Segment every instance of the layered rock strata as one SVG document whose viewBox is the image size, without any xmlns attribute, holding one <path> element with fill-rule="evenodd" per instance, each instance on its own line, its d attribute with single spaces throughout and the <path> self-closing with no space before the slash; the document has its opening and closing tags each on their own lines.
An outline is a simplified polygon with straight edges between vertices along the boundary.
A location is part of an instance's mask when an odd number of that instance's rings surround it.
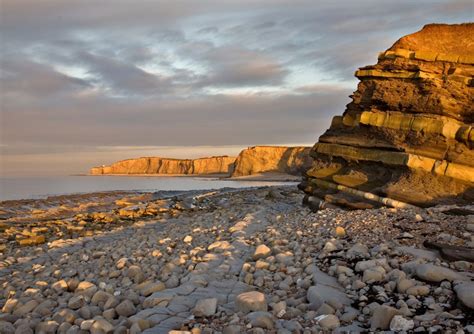
<svg viewBox="0 0 474 334">
<path fill-rule="evenodd" d="M 253 146 L 241 151 L 238 157 L 218 156 L 195 159 L 173 159 L 157 157 L 145 157 L 134 159 L 129 159 L 116 162 L 108 166 L 93 167 L 90 171 L 90 175 L 151 174 L 199 175 L 212 174 L 225 174 L 234 177 L 251 175 L 260 173 L 275 172 L 296 175 L 301 175 L 301 173 L 311 166 L 312 159 L 309 156 L 310 147 L 257 146 Z"/>
<path fill-rule="evenodd" d="M 474 24 L 447 25 L 443 24 L 429 24 L 419 32 L 402 37 L 389 49 L 379 55 L 377 64 L 359 69 L 355 74 L 361 81 L 343 115 L 334 117 L 331 126 L 319 139 L 309 154 L 314 158 L 313 166 L 308 170 L 301 186 L 308 195 L 325 196 L 320 182 L 314 180 L 321 180 L 419 205 L 455 202 L 472 202 L 474 198 L 474 49 Z"/>
<path fill-rule="evenodd" d="M 301 175 L 302 172 L 311 166 L 312 160 L 309 155 L 310 147 L 294 147 L 272 146 L 255 146 L 241 151 L 235 162 L 233 170 L 232 177 L 244 176 L 267 172 L 277 172 L 295 175 Z"/>
<path fill-rule="evenodd" d="M 173 159 L 157 157 L 145 157 L 134 159 L 129 159 L 116 162 L 108 166 L 93 167 L 90 171 L 90 175 L 117 174 L 177 174 L 181 175 L 196 174 L 226 174 L 230 173 L 236 157 L 222 156 L 213 157 L 194 159 Z"/>
</svg>

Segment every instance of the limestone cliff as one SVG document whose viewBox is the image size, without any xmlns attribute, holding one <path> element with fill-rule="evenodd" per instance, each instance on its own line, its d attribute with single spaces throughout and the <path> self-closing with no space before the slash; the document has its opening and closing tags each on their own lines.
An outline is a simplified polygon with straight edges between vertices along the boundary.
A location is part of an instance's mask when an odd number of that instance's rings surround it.
<svg viewBox="0 0 474 334">
<path fill-rule="evenodd" d="M 292 147 L 270 146 L 255 146 L 241 151 L 235 162 L 233 170 L 232 177 L 245 176 L 265 172 L 277 172 L 295 175 L 299 175 L 311 165 L 311 159 L 309 155 L 310 147 Z"/>
<path fill-rule="evenodd" d="M 323 189 L 313 180 L 323 180 L 361 190 L 420 205 L 454 202 L 472 202 L 474 198 L 474 79 L 474 23 L 457 25 L 435 24 L 427 25 L 420 31 L 402 38 L 386 51 L 381 53 L 377 64 L 359 69 L 355 74 L 361 81 L 343 115 L 334 117 L 331 126 L 320 138 L 311 151 L 314 162 L 312 168 L 308 170 L 300 187 L 309 195 L 321 195 Z"/>
<path fill-rule="evenodd" d="M 124 160 L 116 162 L 108 166 L 95 167 L 90 170 L 90 175 L 115 174 L 165 174 L 194 175 L 198 174 L 202 175 L 207 174 L 229 174 L 236 157 L 222 156 L 213 157 L 194 159 L 174 159 L 155 157 L 146 157 Z"/>
<path fill-rule="evenodd" d="M 258 173 L 272 172 L 276 172 L 299 175 L 310 166 L 311 160 L 308 154 L 310 147 L 256 146 L 243 150 L 237 158 L 226 156 L 218 156 L 206 158 L 192 159 L 173 159 L 157 157 L 145 157 L 134 159 L 129 159 L 116 162 L 108 166 L 93 167 L 90 171 L 90 175 L 137 174 L 165 174 L 188 175 L 225 174 L 233 177 L 250 175 Z"/>
</svg>

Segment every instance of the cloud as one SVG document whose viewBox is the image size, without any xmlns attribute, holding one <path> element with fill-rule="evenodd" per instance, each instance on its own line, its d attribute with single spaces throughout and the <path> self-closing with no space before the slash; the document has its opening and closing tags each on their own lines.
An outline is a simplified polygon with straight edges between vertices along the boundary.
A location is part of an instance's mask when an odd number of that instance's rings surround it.
<svg viewBox="0 0 474 334">
<path fill-rule="evenodd" d="M 203 81 L 203 85 L 231 87 L 251 85 L 249 86 L 266 85 L 278 85 L 282 83 L 288 71 L 280 64 L 269 56 L 259 52 L 236 47 L 222 47 L 213 49 L 206 54 L 206 58 L 210 65 L 210 73 L 207 79 Z"/>
<path fill-rule="evenodd" d="M 349 94 L 357 88 L 353 73 L 358 67 L 375 63 L 378 52 L 387 48 L 401 36 L 419 30 L 425 23 L 438 22 L 454 23 L 472 20 L 472 2 L 463 0 L 443 1 L 422 0 L 418 1 L 403 0 L 381 4 L 374 0 L 363 0 L 354 2 L 286 0 L 173 1 L 79 0 L 3 0 L 1 17 L 2 45 L 0 49 L 1 119 L 0 131 L 2 154 L 68 151 L 74 152 L 78 147 L 90 151 L 99 146 L 129 146 L 244 145 L 301 142 L 313 143 L 328 126 L 332 116 L 343 112 Z"/>
<path fill-rule="evenodd" d="M 2 71 L 0 74 L 0 79 L 2 82 L 2 94 L 7 95 L 12 95 L 16 98 L 31 96 L 45 98 L 57 98 L 57 95 L 68 93 L 92 87 L 88 82 L 79 78 L 72 77 L 57 71 L 51 66 L 47 64 L 43 64 L 20 58 L 14 59 L 3 59 L 2 64 Z"/>
</svg>

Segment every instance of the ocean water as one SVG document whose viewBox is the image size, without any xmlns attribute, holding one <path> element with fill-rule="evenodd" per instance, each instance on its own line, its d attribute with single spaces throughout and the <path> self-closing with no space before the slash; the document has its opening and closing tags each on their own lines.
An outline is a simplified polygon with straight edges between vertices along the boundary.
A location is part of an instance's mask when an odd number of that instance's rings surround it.
<svg viewBox="0 0 474 334">
<path fill-rule="evenodd" d="M 60 195 L 92 192 L 121 190 L 126 191 L 144 191 L 149 192 L 163 190 L 198 190 L 217 189 L 226 187 L 239 188 L 263 186 L 289 184 L 297 184 L 294 182 L 275 182 L 255 181 L 233 180 L 222 180 L 215 178 L 193 177 L 167 177 L 125 176 L 58 176 L 54 177 L 0 177 L 0 201 L 4 200 L 25 199 L 42 198 L 53 195 Z"/>
</svg>

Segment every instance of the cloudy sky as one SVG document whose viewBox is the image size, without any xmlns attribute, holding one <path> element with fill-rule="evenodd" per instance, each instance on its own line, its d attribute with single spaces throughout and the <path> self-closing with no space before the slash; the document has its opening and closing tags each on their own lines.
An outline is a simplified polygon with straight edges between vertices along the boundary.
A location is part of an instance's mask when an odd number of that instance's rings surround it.
<svg viewBox="0 0 474 334">
<path fill-rule="evenodd" d="M 425 1 L 421 0 L 375 1 L 299 1 L 295 0 L 281 1 L 219 1 L 55 0 L 0 0 L 0 44 L 1 175 L 60 174 L 84 172 L 91 166 L 131 157 L 153 155 L 177 157 L 193 157 L 217 154 L 235 154 L 243 147 L 260 144 L 313 144 L 329 124 L 331 117 L 342 112 L 357 84 L 353 74 L 357 67 L 375 63 L 378 52 L 387 48 L 401 36 L 419 30 L 424 24 L 434 22 L 455 23 L 473 21 L 473 1 Z"/>
</svg>

